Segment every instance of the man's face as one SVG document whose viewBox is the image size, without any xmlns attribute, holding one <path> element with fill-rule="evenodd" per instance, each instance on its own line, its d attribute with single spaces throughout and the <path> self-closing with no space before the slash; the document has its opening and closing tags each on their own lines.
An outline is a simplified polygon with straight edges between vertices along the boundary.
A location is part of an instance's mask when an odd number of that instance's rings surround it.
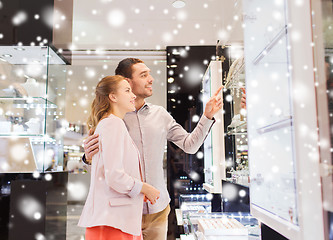
<svg viewBox="0 0 333 240">
<path fill-rule="evenodd" d="M 152 76 L 150 74 L 150 69 L 143 63 L 137 63 L 133 65 L 132 66 L 132 78 L 128 80 L 132 88 L 132 92 L 138 97 L 136 98 L 143 98 L 143 99 L 151 96 L 152 94 L 152 84 L 154 80 Z"/>
</svg>

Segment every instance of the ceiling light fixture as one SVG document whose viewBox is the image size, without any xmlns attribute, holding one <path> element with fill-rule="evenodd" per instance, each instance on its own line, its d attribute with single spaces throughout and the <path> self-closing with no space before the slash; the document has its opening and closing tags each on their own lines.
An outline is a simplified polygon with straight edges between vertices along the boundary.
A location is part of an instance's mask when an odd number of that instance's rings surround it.
<svg viewBox="0 0 333 240">
<path fill-rule="evenodd" d="M 16 47 L 13 49 L 20 51 L 25 51 L 25 49 L 21 47 Z"/>
<path fill-rule="evenodd" d="M 174 2 L 173 0 L 172 6 L 176 8 L 182 8 L 186 5 L 185 1 L 181 0 L 175 0 Z"/>
<path fill-rule="evenodd" d="M 10 54 L 3 54 L 2 57 L 11 58 L 13 56 Z"/>
</svg>

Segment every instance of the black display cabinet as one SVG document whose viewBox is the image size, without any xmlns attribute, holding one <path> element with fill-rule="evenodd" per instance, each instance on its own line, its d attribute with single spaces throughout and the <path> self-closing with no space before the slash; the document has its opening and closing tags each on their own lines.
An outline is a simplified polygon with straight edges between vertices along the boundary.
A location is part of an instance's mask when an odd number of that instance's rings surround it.
<svg viewBox="0 0 333 240">
<path fill-rule="evenodd" d="M 0 174 L 1 185 L 0 206 L 0 240 L 37 239 L 53 239 L 57 240 L 66 239 L 67 209 L 67 190 L 68 172 L 51 172 L 49 173 L 14 173 Z"/>
</svg>

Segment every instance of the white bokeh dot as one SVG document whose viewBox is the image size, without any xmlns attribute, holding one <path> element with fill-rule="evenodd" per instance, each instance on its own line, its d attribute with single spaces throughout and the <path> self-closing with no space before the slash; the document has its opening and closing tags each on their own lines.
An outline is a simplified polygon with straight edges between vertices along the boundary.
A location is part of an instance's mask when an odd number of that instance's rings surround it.
<svg viewBox="0 0 333 240">
<path fill-rule="evenodd" d="M 231 96 L 230 94 L 226 96 L 226 100 L 227 102 L 231 102 L 233 98 L 232 99 L 232 94 Z"/>
<path fill-rule="evenodd" d="M 39 178 L 40 177 L 40 173 L 38 171 L 34 171 L 36 172 L 33 172 L 33 177 L 35 178 Z"/>
<path fill-rule="evenodd" d="M 241 197 L 245 197 L 246 195 L 246 191 L 242 189 L 242 190 L 239 191 L 239 196 Z"/>
<path fill-rule="evenodd" d="M 193 115 L 192 118 L 192 122 L 198 122 L 200 118 L 198 115 Z"/>
<path fill-rule="evenodd" d="M 34 219 L 38 220 L 41 219 L 41 213 L 39 212 L 35 212 L 34 215 Z"/>
<path fill-rule="evenodd" d="M 12 21 L 13 25 L 18 26 L 22 24 L 27 21 L 28 17 L 28 14 L 27 13 L 23 11 L 20 11 L 18 12 L 13 16 Z"/>
<path fill-rule="evenodd" d="M 36 233 L 35 236 L 35 240 L 46 240 L 45 236 L 41 233 Z"/>
<path fill-rule="evenodd" d="M 199 151 L 196 155 L 196 156 L 198 159 L 202 159 L 204 156 L 203 152 L 201 151 Z"/>
<path fill-rule="evenodd" d="M 123 25 L 126 19 L 125 15 L 123 11 L 118 9 L 114 9 L 108 13 L 107 18 L 109 24 L 114 27 L 119 27 Z"/>
<path fill-rule="evenodd" d="M 48 173 L 47 175 L 46 173 L 44 177 L 46 181 L 51 181 L 52 179 L 52 175 Z"/>
</svg>

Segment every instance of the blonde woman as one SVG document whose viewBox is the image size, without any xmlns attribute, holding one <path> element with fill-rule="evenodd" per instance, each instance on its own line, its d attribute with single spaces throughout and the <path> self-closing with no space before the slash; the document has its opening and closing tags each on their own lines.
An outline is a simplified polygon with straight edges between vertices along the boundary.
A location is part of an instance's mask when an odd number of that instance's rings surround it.
<svg viewBox="0 0 333 240">
<path fill-rule="evenodd" d="M 153 205 L 159 197 L 160 192 L 149 184 L 143 183 L 141 175 L 139 153 L 128 132 L 122 119 L 123 119 L 126 113 L 135 110 L 134 101 L 136 97 L 132 92 L 130 85 L 122 76 L 117 75 L 104 77 L 98 84 L 96 88 L 96 95 L 91 107 L 91 113 L 87 123 L 94 133 L 99 133 L 99 153 L 93 156 L 91 171 L 91 182 L 88 196 L 78 225 L 82 227 L 86 227 L 86 240 L 142 240 L 141 231 L 142 210 L 144 195 Z"/>
</svg>

